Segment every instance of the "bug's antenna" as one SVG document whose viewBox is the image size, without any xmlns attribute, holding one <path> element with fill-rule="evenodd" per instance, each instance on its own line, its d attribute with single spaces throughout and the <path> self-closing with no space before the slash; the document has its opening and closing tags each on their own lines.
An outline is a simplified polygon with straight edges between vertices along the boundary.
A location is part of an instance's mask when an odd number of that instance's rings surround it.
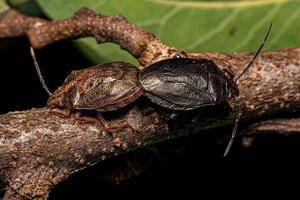
<svg viewBox="0 0 300 200">
<path fill-rule="evenodd" d="M 256 52 L 252 60 L 244 69 L 234 80 L 234 82 L 237 82 L 239 78 L 241 78 L 244 73 L 248 70 L 255 60 L 261 51 L 270 33 L 272 26 L 272 21 L 269 27 L 268 31 L 262 43 L 259 48 Z"/>
<path fill-rule="evenodd" d="M 52 94 L 47 86 L 41 73 L 39 65 L 36 59 L 35 53 L 33 48 L 31 45 L 30 50 L 30 51 L 33 61 L 34 61 L 34 65 L 40 81 L 42 85 L 42 86 L 48 94 L 50 97 Z"/>
<path fill-rule="evenodd" d="M 223 155 L 225 157 L 227 156 L 232 146 L 234 139 L 236 135 L 239 121 L 241 115 L 240 106 L 240 102 L 238 98 L 233 98 L 234 102 L 235 100 L 236 106 L 236 113 L 235 122 L 231 137 L 229 142 Z"/>
</svg>

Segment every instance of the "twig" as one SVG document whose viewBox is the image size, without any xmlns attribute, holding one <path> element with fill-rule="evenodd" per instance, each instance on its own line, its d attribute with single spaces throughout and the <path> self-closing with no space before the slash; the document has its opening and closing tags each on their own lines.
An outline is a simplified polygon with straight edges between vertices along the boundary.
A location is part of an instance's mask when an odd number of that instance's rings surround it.
<svg viewBox="0 0 300 200">
<path fill-rule="evenodd" d="M 0 30 L 0 37 L 12 37 L 21 36 L 28 34 L 31 43 L 34 48 L 40 48 L 46 45 L 60 40 L 83 37 L 88 36 L 92 36 L 96 39 L 98 43 L 113 42 L 120 45 L 120 47 L 126 50 L 138 59 L 142 66 L 146 66 L 159 60 L 166 58 L 174 57 L 180 55 L 184 56 L 184 53 L 181 53 L 175 49 L 162 44 L 159 39 L 152 34 L 139 27 L 134 24 L 128 22 L 124 17 L 119 15 L 114 17 L 98 14 L 87 8 L 83 8 L 76 12 L 74 16 L 68 19 L 50 22 L 37 18 L 30 18 L 19 13 L 17 11 L 11 10 L 4 14 L 0 24 L 0 28 L 7 30 L 1 34 Z"/>
<path fill-rule="evenodd" d="M 48 21 L 40 18 L 38 18 L 30 17 L 22 15 L 22 14 L 15 10 L 10 9 L 0 14 L 0 38 L 11 37 L 15 37 L 26 36 L 26 32 L 31 29 L 35 27 L 37 27 L 47 22 Z"/>
</svg>

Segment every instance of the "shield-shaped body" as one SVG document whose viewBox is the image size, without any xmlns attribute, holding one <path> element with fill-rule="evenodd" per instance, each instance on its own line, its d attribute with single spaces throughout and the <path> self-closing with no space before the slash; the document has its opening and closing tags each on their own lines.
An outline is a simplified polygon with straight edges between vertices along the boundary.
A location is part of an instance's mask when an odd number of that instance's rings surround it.
<svg viewBox="0 0 300 200">
<path fill-rule="evenodd" d="M 145 91 L 145 95 L 154 103 L 172 110 L 191 110 L 210 105 L 215 105 L 227 100 L 228 96 L 228 91 L 227 80 L 224 74 L 212 60 L 204 59 L 199 60 L 183 58 L 178 58 L 174 59 L 169 59 L 158 62 L 144 69 L 139 75 L 139 80 Z"/>
<path fill-rule="evenodd" d="M 140 85 L 137 78 L 139 71 L 137 68 L 129 63 L 123 62 L 111 62 L 90 67 L 82 70 L 74 71 L 68 76 L 63 85 L 56 90 L 50 97 L 47 103 L 49 107 L 66 107 L 70 109 L 88 110 L 107 111 L 111 111 L 125 106 L 134 101 L 143 94 L 143 90 Z"/>
</svg>

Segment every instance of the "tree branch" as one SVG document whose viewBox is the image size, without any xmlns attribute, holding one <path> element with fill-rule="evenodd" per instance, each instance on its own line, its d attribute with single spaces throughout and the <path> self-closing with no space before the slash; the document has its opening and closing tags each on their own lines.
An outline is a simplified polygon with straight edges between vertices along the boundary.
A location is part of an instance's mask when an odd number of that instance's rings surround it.
<svg viewBox="0 0 300 200">
<path fill-rule="evenodd" d="M 30 18 L 21 14 L 14 10 L 11 10 L 4 14 L 0 23 L 0 27 L 8 30 L 0 34 L 0 37 L 12 37 L 25 35 L 27 34 L 33 47 L 36 48 L 40 48 L 56 41 L 81 37 L 94 36 L 98 43 L 113 42 L 120 45 L 121 48 L 129 52 L 138 59 L 142 66 L 146 66 L 159 60 L 172 57 L 182 54 L 176 50 L 161 43 L 159 39 L 152 34 L 139 27 L 134 24 L 128 22 L 124 17 L 119 15 L 114 17 L 98 14 L 87 8 L 83 8 L 76 12 L 74 16 L 70 18 L 62 20 L 50 22 L 37 18 Z"/>
<path fill-rule="evenodd" d="M 46 20 L 39 18 L 25 16 L 15 10 L 11 9 L 0 14 L 0 38 L 26 36 L 28 30 L 29 30 L 40 25 L 47 23 L 47 20 Z"/>
<path fill-rule="evenodd" d="M 45 198 L 52 187 L 75 172 L 98 162 L 126 151 L 131 150 L 145 145 L 169 134 L 166 124 L 163 123 L 158 114 L 153 111 L 142 109 L 144 108 L 133 107 L 124 115 L 122 114 L 115 119 L 111 120 L 112 123 L 123 123 L 125 120 L 131 126 L 140 131 L 138 132 L 131 128 L 117 129 L 109 133 L 104 131 L 100 124 L 88 123 L 84 121 L 78 121 L 75 117 L 65 118 L 61 118 L 50 113 L 48 109 L 34 109 L 26 111 L 10 113 L 0 116 L 0 177 L 8 184 L 6 196 L 7 199 L 21 199 L 27 197 L 32 198 L 41 197 Z M 144 116 L 143 112 L 148 113 Z"/>
<path fill-rule="evenodd" d="M 88 123 L 77 119 L 73 116 L 69 118 L 61 118 L 51 114 L 47 108 L 35 109 L 19 112 L 10 113 L 0 116 L 0 177 L 7 185 L 5 199 L 23 199 L 27 198 L 46 199 L 51 188 L 77 171 L 99 162 L 104 159 L 114 156 L 127 151 L 131 151 L 142 146 L 186 134 L 198 133 L 203 130 L 224 125 L 232 122 L 232 115 L 222 112 L 219 107 L 208 108 L 186 113 L 173 122 L 165 122 L 155 108 L 149 107 L 150 103 L 146 99 L 142 99 L 132 106 L 117 112 L 111 123 L 118 124 L 127 124 L 129 128 L 119 128 L 110 133 L 105 132 L 101 125 L 97 123 Z M 115 42 L 139 59 L 141 65 L 146 66 L 159 60 L 179 55 L 194 58 L 208 58 L 214 60 L 220 67 L 230 70 L 235 74 L 239 73 L 248 62 L 252 59 L 252 55 L 248 53 L 223 54 L 219 53 L 184 53 L 163 44 L 156 37 L 119 16 L 113 17 L 99 15 L 88 9 L 81 9 L 71 18 L 63 20 L 50 22 L 41 19 L 24 16 L 15 11 L 9 11 L 1 15 L 0 22 L 0 37 L 13 37 L 27 35 L 34 47 L 38 48 L 59 40 L 87 36 L 94 36 L 98 42 Z M 242 121 L 248 118 L 257 118 L 277 112 L 284 112 L 290 110 L 300 110 L 300 48 L 286 49 L 274 52 L 263 52 L 250 70 L 238 81 L 243 113 Z"/>
</svg>

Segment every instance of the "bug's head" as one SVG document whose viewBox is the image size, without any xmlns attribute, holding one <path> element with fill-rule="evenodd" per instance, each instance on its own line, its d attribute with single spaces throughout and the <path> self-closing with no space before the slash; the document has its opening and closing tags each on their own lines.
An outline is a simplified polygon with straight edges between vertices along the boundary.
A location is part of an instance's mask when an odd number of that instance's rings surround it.
<svg viewBox="0 0 300 200">
<path fill-rule="evenodd" d="M 46 104 L 50 107 L 57 107 L 73 109 L 76 105 L 80 99 L 81 94 L 83 93 L 87 93 L 94 90 L 93 89 L 98 85 L 96 84 L 102 83 L 89 71 L 82 70 L 80 71 L 72 71 L 68 77 L 67 77 L 62 86 L 61 86 L 56 90 L 54 92 L 49 98 Z"/>
<path fill-rule="evenodd" d="M 47 106 L 52 108 L 55 107 L 66 107 L 66 94 L 62 89 L 60 86 L 48 99 L 47 104 Z"/>
<path fill-rule="evenodd" d="M 56 90 L 54 92 L 49 98 L 47 102 L 47 106 L 52 108 L 55 107 L 68 108 L 72 109 L 73 108 L 73 104 L 72 102 L 74 94 L 74 82 L 67 82 L 69 83 L 65 83 L 60 87 Z"/>
</svg>

